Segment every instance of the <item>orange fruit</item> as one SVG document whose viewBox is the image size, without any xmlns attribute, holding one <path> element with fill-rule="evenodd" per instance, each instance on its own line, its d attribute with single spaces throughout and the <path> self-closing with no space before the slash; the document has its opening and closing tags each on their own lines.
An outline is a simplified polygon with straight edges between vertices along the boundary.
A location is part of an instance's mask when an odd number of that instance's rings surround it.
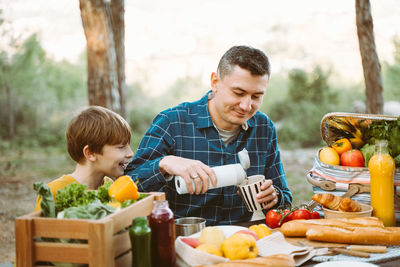
<svg viewBox="0 0 400 267">
<path fill-rule="evenodd" d="M 340 159 L 339 155 L 336 151 L 336 150 L 331 147 L 325 147 L 319 151 L 319 160 L 323 163 L 331 165 L 339 165 L 340 163 Z"/>
</svg>

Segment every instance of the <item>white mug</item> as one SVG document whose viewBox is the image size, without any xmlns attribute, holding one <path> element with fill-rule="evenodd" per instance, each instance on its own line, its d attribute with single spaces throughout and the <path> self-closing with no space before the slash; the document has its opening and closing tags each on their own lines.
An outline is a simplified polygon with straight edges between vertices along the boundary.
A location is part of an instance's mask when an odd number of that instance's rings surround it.
<svg viewBox="0 0 400 267">
<path fill-rule="evenodd" d="M 248 211 L 253 212 L 258 210 L 262 210 L 264 206 L 264 203 L 258 203 L 257 200 L 256 196 L 260 191 L 261 193 L 261 186 L 265 181 L 265 176 L 263 175 L 254 175 L 248 177 L 248 180 L 244 181 L 240 184 L 238 186 L 239 189 L 244 202 L 248 210 Z"/>
</svg>

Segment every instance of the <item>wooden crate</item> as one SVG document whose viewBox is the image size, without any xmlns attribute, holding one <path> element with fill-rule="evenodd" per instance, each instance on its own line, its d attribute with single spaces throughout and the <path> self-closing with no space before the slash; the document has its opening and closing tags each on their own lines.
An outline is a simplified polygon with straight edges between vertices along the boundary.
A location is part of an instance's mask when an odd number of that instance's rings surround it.
<svg viewBox="0 0 400 267">
<path fill-rule="evenodd" d="M 166 199 L 164 193 L 153 192 L 145 198 L 100 220 L 66 219 L 45 218 L 41 216 L 41 212 L 36 212 L 16 218 L 15 223 L 16 257 L 16 267 L 22 266 L 26 267 L 37 266 L 37 262 L 54 262 L 77 263 L 89 264 L 90 267 L 97 267 L 132 266 L 132 262 L 131 245 L 128 230 L 133 218 L 141 216 L 147 216 L 151 213 L 153 206 L 153 201 Z M 37 241 L 38 237 L 43 238 L 60 238 L 79 239 L 86 240 L 87 244 L 80 244 L 56 242 L 49 242 Z"/>
</svg>

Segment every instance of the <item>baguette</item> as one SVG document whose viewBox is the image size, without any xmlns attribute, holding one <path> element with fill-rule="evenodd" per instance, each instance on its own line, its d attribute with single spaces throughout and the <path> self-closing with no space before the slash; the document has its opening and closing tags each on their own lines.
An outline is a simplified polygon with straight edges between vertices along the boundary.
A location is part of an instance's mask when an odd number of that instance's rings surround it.
<svg viewBox="0 0 400 267">
<path fill-rule="evenodd" d="M 209 267 L 237 267 L 266 267 L 264 266 L 271 267 L 293 267 L 295 266 L 295 262 L 292 256 L 287 254 L 275 254 L 277 255 L 273 255 L 264 257 L 258 257 L 249 259 L 241 260 L 236 260 L 225 262 L 220 263 L 212 265 L 207 265 L 197 266 L 200 267 L 206 266 Z"/>
<path fill-rule="evenodd" d="M 400 227 L 342 227 L 320 226 L 316 226 L 309 229 L 306 233 L 307 239 L 315 241 L 320 241 L 338 243 L 354 244 L 373 245 L 386 245 L 391 246 L 400 245 Z"/>
<path fill-rule="evenodd" d="M 370 227 L 374 226 L 378 227 L 382 227 L 384 226 L 382 221 L 375 217 L 355 217 L 353 218 L 343 218 L 321 219 L 299 220 L 293 220 L 285 223 L 281 226 L 280 231 L 287 237 L 305 237 L 307 230 L 313 227 L 318 226 L 348 227 Z"/>
</svg>

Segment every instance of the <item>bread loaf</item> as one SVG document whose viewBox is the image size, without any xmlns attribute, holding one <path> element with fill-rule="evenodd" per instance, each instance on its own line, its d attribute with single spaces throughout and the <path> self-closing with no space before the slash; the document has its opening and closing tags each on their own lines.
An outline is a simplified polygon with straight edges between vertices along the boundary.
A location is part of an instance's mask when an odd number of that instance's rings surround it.
<svg viewBox="0 0 400 267">
<path fill-rule="evenodd" d="M 374 227 L 372 226 L 382 227 L 384 226 L 382 221 L 375 217 L 357 217 L 353 218 L 343 218 L 321 219 L 299 220 L 293 220 L 285 223 L 281 226 L 280 230 L 284 235 L 288 237 L 292 237 L 296 236 L 298 237 L 302 237 L 306 236 L 306 232 L 311 228 L 317 226 L 322 226 L 345 227 Z"/>
<path fill-rule="evenodd" d="M 315 226 L 306 231 L 306 235 L 307 239 L 315 241 L 319 241 L 339 243 L 353 244 L 376 245 L 387 245 L 389 246 L 400 245 L 400 227 L 343 227 L 321 226 Z"/>
<path fill-rule="evenodd" d="M 358 212 L 362 210 L 361 205 L 356 201 L 355 201 L 348 197 L 344 198 L 341 199 L 338 209 L 339 211 L 350 212 Z"/>
</svg>

